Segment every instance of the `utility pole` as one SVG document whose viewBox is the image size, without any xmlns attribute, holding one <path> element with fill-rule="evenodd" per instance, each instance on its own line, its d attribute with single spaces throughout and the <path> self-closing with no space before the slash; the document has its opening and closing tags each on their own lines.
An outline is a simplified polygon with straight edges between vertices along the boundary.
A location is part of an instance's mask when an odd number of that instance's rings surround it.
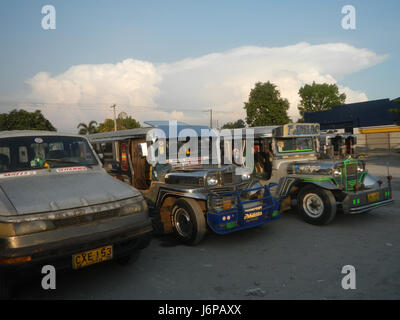
<svg viewBox="0 0 400 320">
<path fill-rule="evenodd" d="M 114 116 L 114 131 L 117 131 L 117 127 L 116 116 L 116 106 L 115 104 L 110 107 L 113 108 Z"/>
<path fill-rule="evenodd" d="M 114 147 L 116 158 L 116 159 L 119 163 L 119 146 L 118 141 L 115 141 L 114 143 Z M 110 107 L 111 108 L 113 108 L 114 116 L 114 131 L 117 131 L 116 112 L 116 106 L 115 104 Z"/>
<path fill-rule="evenodd" d="M 213 125 L 212 114 L 212 109 L 206 109 L 208 110 L 204 110 L 204 112 L 210 112 L 210 127 L 212 130 Z"/>
</svg>

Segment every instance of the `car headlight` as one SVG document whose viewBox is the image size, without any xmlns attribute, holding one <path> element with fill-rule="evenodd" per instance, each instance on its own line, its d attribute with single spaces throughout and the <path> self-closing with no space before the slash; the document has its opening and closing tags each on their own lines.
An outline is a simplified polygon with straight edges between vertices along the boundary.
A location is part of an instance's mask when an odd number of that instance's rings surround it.
<svg viewBox="0 0 400 320">
<path fill-rule="evenodd" d="M 247 173 L 246 174 L 242 174 L 241 179 L 242 177 L 242 181 L 248 181 L 250 179 L 251 175 Z"/>
<path fill-rule="evenodd" d="M 134 214 L 142 212 L 147 211 L 147 204 L 145 200 L 142 200 L 142 201 L 135 203 L 127 205 L 121 208 L 120 215 L 122 216 Z"/>
<path fill-rule="evenodd" d="M 14 225 L 10 223 L 0 223 L 0 237 L 7 237 L 14 236 L 16 235 L 14 227 Z"/>
<path fill-rule="evenodd" d="M 15 234 L 18 235 L 23 235 L 30 234 L 47 231 L 55 229 L 55 225 L 50 221 L 31 221 L 29 222 L 15 223 L 14 226 Z"/>
<path fill-rule="evenodd" d="M 216 177 L 217 176 L 209 176 L 211 177 L 207 177 L 207 185 L 212 186 L 213 186 L 217 185 L 218 181 Z"/>
</svg>

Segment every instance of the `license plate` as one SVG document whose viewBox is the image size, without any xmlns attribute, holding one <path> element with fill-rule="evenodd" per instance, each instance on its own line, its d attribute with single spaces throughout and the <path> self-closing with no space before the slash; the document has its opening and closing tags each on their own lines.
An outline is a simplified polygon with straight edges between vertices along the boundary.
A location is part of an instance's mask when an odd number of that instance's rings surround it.
<svg viewBox="0 0 400 320">
<path fill-rule="evenodd" d="M 368 202 L 375 202 L 379 200 L 379 192 L 373 192 L 375 193 L 371 193 L 367 195 Z"/>
<path fill-rule="evenodd" d="M 77 269 L 101 262 L 112 259 L 113 257 L 113 248 L 110 244 L 110 246 L 106 246 L 99 248 L 83 252 L 73 255 L 73 269 Z"/>
</svg>

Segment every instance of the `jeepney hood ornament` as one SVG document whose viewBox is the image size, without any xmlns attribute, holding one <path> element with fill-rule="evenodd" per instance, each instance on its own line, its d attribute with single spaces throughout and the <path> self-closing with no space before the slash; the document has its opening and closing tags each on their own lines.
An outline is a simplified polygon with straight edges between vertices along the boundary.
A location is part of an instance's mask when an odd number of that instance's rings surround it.
<svg viewBox="0 0 400 320">
<path fill-rule="evenodd" d="M 126 188 L 126 184 L 98 170 L 93 171 L 74 173 L 41 174 L 35 175 L 2 179 L 0 185 L 0 198 L 8 200 L 4 204 L 0 205 L 0 215 L 5 216 L 42 213 L 60 210 L 73 209 L 85 206 L 95 205 L 130 198 L 141 194 L 133 188 Z"/>
</svg>

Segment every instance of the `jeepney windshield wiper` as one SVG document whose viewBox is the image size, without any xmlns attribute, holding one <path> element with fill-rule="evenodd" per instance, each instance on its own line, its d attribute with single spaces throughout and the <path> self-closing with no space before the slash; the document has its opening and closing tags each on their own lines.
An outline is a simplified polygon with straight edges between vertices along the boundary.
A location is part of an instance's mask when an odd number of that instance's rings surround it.
<svg viewBox="0 0 400 320">
<path fill-rule="evenodd" d="M 49 158 L 44 160 L 45 162 L 49 161 L 50 162 L 63 163 L 77 165 L 82 165 L 89 168 L 93 168 L 92 167 L 89 163 L 85 162 L 79 162 L 70 160 L 58 159 L 53 159 Z"/>
</svg>

